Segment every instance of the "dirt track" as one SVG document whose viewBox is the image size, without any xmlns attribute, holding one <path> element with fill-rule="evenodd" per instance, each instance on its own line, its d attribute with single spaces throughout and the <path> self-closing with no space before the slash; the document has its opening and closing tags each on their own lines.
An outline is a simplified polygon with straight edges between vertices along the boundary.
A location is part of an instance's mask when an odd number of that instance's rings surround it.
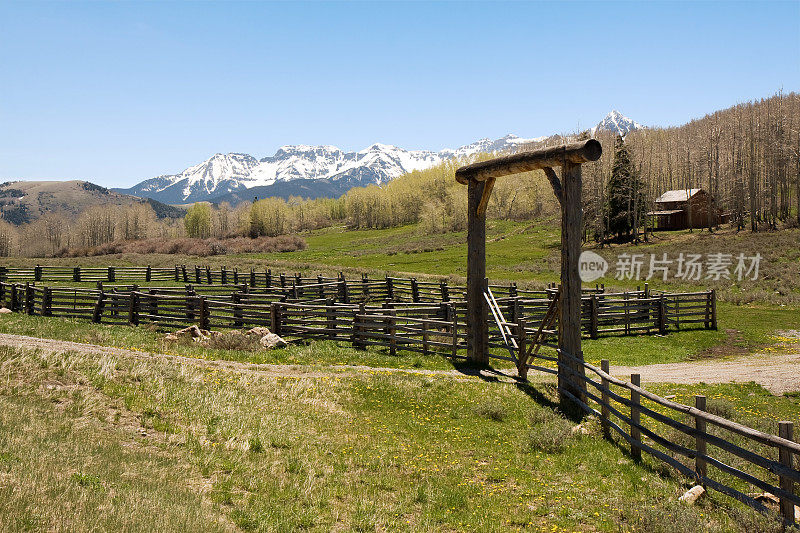
<svg viewBox="0 0 800 533">
<path fill-rule="evenodd" d="M 254 372 L 267 377 L 290 377 L 309 378 L 370 373 L 381 373 L 444 376 L 460 379 L 477 378 L 494 381 L 512 381 L 516 371 L 436 370 L 381 368 L 363 366 L 327 365 L 311 366 L 267 364 L 255 364 L 216 360 L 209 360 L 165 354 L 155 354 L 139 351 L 59 340 L 0 333 L 0 345 L 42 350 L 52 352 L 76 351 L 101 355 L 108 354 L 123 357 L 172 360 L 181 363 L 240 372 Z M 781 354 L 754 354 L 731 360 L 706 361 L 651 365 L 634 367 L 611 366 L 611 374 L 626 379 L 633 373 L 640 373 L 643 382 L 696 383 L 756 382 L 775 394 L 800 390 L 800 353 L 785 353 Z"/>
<path fill-rule="evenodd" d="M 785 353 L 781 354 L 752 354 L 732 360 L 662 364 L 634 367 L 611 367 L 611 375 L 627 379 L 633 373 L 640 373 L 642 382 L 699 383 L 756 382 L 774 394 L 780 394 L 793 391 L 800 391 L 800 353 Z"/>
<path fill-rule="evenodd" d="M 477 377 L 488 380 L 513 380 L 513 374 L 486 370 L 434 370 L 376 367 L 353 365 L 318 365 L 310 366 L 302 365 L 258 364 L 219 360 L 212 360 L 159 353 L 155 353 L 69 341 L 0 333 L 0 346 L 9 346 L 30 349 L 36 349 L 48 352 L 78 352 L 149 360 L 160 359 L 207 368 L 243 372 L 251 372 L 268 377 L 289 377 L 310 378 L 352 375 L 370 373 L 445 376 L 461 379 L 467 379 Z"/>
</svg>

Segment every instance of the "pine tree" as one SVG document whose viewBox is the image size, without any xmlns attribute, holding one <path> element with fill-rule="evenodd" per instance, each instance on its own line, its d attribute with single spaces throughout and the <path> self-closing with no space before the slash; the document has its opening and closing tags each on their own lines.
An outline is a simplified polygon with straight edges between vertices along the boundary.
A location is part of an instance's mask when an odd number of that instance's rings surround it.
<svg viewBox="0 0 800 533">
<path fill-rule="evenodd" d="M 646 208 L 644 191 L 645 187 L 633 163 L 630 152 L 622 137 L 618 135 L 615 140 L 614 154 L 610 181 L 608 186 L 606 207 L 609 233 L 616 235 L 618 239 L 624 240 L 638 239 L 638 231 L 645 215 Z"/>
</svg>

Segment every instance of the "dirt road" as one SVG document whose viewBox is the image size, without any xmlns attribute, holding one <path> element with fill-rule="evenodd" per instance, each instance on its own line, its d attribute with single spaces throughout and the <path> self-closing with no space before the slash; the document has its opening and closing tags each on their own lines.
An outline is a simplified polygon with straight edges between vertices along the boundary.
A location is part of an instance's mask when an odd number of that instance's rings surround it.
<svg viewBox="0 0 800 533">
<path fill-rule="evenodd" d="M 688 362 L 631 367 L 611 366 L 611 375 L 628 380 L 631 373 L 640 373 L 643 384 L 653 382 L 684 383 L 688 384 L 701 382 L 710 383 L 745 382 L 756 382 L 774 394 L 782 394 L 786 392 L 800 391 L 800 353 L 783 353 L 781 354 L 752 354 L 730 360 Z"/>
<path fill-rule="evenodd" d="M 101 355 L 106 354 L 124 357 L 171 360 L 181 363 L 240 372 L 254 372 L 267 377 L 274 376 L 309 378 L 370 373 L 381 373 L 444 376 L 460 379 L 478 378 L 493 381 L 513 381 L 515 370 L 496 371 L 458 370 L 434 370 L 383 368 L 341 365 L 318 365 L 312 366 L 268 364 L 255 364 L 216 360 L 209 360 L 165 354 L 156 354 L 140 351 L 59 340 L 0 333 L 0 345 L 42 350 L 52 352 L 76 351 Z M 783 353 L 779 354 L 751 354 L 737 359 L 660 364 L 634 367 L 611 366 L 611 374 L 627 380 L 632 373 L 639 373 L 644 384 L 649 382 L 696 383 L 756 382 L 775 394 L 800 390 L 800 353 Z"/>
</svg>

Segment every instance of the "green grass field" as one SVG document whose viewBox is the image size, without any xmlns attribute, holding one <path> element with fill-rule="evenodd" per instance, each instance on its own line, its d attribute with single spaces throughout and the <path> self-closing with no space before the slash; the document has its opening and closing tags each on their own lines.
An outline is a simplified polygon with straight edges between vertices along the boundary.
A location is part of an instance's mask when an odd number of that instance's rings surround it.
<svg viewBox="0 0 800 533">
<path fill-rule="evenodd" d="M 691 508 L 675 501 L 688 485 L 655 462 L 634 463 L 619 446 L 599 438 L 596 423 L 587 422 L 588 435 L 572 432 L 574 424 L 554 412 L 554 385 L 536 381 L 529 387 L 448 377 L 381 374 L 266 377 L 251 372 L 217 369 L 168 361 L 0 348 L 0 529 L 8 531 L 140 530 L 351 531 L 780 531 L 780 525 L 715 494 Z M 754 396 L 752 386 L 719 389 L 739 406 L 763 406 L 763 391 Z M 785 398 L 771 404 L 782 410 L 797 409 L 797 398 Z"/>
</svg>

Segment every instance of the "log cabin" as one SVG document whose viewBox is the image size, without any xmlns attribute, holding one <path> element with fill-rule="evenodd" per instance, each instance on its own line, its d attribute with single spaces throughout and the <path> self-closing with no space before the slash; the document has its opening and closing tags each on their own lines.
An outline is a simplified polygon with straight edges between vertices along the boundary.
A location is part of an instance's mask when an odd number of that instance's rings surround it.
<svg viewBox="0 0 800 533">
<path fill-rule="evenodd" d="M 656 230 L 677 230 L 690 228 L 703 228 L 716 225 L 725 222 L 726 216 L 718 207 L 714 198 L 703 189 L 681 189 L 666 191 L 654 201 L 654 210 L 647 213 L 651 229 Z"/>
</svg>

